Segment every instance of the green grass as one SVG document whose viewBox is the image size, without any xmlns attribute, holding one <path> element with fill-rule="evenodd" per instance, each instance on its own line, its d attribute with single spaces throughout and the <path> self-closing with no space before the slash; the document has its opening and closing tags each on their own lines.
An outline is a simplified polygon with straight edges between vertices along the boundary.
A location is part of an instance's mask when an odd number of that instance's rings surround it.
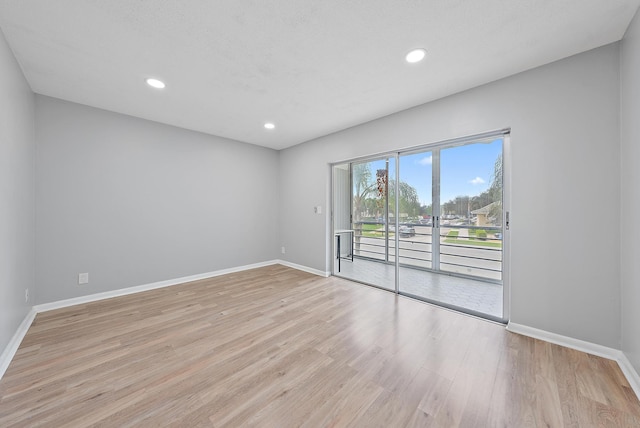
<svg viewBox="0 0 640 428">
<path fill-rule="evenodd" d="M 384 229 L 384 225 L 376 224 L 361 224 L 361 236 L 370 237 L 384 237 L 385 235 Z M 389 237 L 393 237 L 394 235 L 393 233 L 389 233 Z"/>
<path fill-rule="evenodd" d="M 502 246 L 502 242 L 484 241 L 469 239 L 458 239 L 457 236 L 452 239 L 447 234 L 447 238 L 442 242 L 449 244 L 461 245 L 468 246 L 480 247 L 501 248 Z"/>
<path fill-rule="evenodd" d="M 384 227 L 378 224 L 363 224 L 362 223 L 361 228 L 363 231 L 367 231 L 376 230 L 381 228 Z"/>
<path fill-rule="evenodd" d="M 446 243 L 460 245 L 479 247 L 502 248 L 501 242 L 483 241 L 474 240 L 474 241 L 465 240 L 459 239 L 461 240 L 454 240 L 446 239 L 444 242 Z"/>
</svg>

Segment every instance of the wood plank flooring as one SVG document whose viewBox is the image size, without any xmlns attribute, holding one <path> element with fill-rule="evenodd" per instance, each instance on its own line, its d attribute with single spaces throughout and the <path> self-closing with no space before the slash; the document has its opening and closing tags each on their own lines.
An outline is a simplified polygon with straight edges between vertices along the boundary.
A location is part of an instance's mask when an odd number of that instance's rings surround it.
<svg viewBox="0 0 640 428">
<path fill-rule="evenodd" d="M 215 426 L 306 427 L 543 427 L 640 426 L 640 404 L 615 362 L 507 332 L 503 327 L 337 278 L 323 278 L 278 265 L 38 314 L 0 384 L 0 427 L 172 426 L 181 427 Z"/>
</svg>

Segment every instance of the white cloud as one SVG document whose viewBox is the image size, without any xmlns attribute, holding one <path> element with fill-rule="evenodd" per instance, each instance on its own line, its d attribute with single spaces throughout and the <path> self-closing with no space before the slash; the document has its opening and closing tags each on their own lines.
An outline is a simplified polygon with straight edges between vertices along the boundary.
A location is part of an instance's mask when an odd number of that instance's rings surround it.
<svg viewBox="0 0 640 428">
<path fill-rule="evenodd" d="M 422 165 L 426 166 L 427 165 L 431 165 L 432 163 L 432 156 L 428 156 L 423 158 L 418 161 L 419 164 Z"/>
<path fill-rule="evenodd" d="M 477 177 L 469 181 L 469 183 L 475 185 L 484 184 L 485 182 L 485 180 L 480 177 Z"/>
</svg>

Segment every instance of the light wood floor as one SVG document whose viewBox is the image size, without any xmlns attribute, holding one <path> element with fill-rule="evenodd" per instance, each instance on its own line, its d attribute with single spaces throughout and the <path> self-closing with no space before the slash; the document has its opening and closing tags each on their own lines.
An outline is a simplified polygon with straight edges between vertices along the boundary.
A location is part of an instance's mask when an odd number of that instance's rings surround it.
<svg viewBox="0 0 640 428">
<path fill-rule="evenodd" d="M 39 314 L 34 322 L 0 384 L 0 426 L 56 427 L 69 426 L 200 426 L 323 427 L 327 426 L 390 427 L 421 426 L 452 427 L 542 427 L 640 426 L 640 405 L 615 362 L 507 332 L 502 326 L 455 313 L 338 278 L 321 278 L 278 265 Z"/>
</svg>

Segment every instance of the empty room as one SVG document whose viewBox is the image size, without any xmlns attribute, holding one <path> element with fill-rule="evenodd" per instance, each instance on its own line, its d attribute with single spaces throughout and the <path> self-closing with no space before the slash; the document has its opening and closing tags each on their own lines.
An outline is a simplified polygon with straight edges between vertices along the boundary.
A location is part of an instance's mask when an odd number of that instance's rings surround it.
<svg viewBox="0 0 640 428">
<path fill-rule="evenodd" d="M 176 426 L 245 427 L 640 427 L 640 167 L 640 0 L 488 1 L 168 1 L 0 0 L 0 427 Z"/>
</svg>

